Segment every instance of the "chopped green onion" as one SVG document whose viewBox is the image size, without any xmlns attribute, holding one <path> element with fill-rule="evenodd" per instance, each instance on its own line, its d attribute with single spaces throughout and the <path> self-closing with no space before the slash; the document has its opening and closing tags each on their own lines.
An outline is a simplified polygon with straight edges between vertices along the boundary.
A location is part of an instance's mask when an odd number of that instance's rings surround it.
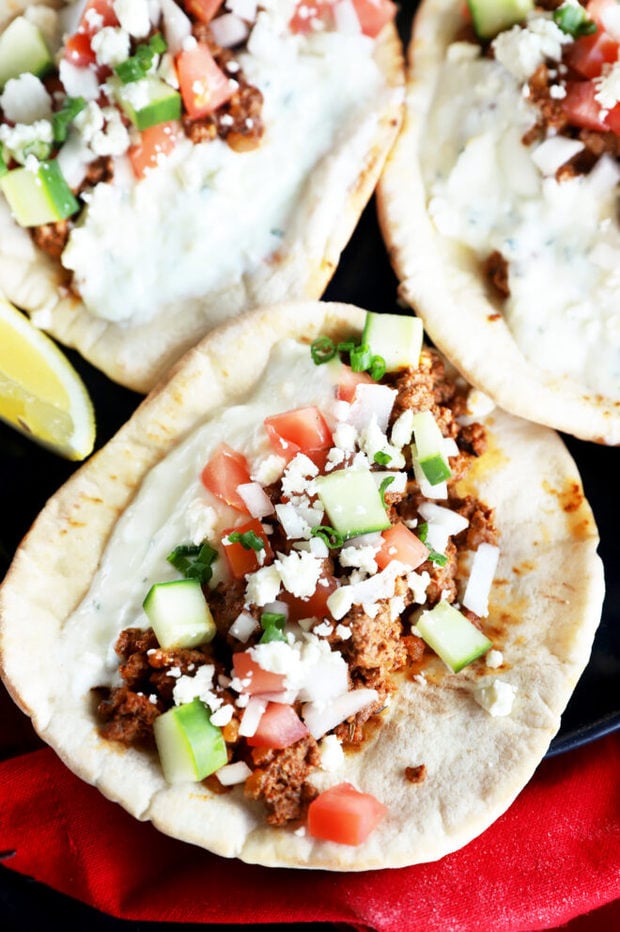
<svg viewBox="0 0 620 932">
<path fill-rule="evenodd" d="M 283 629 L 286 622 L 286 617 L 284 614 L 272 612 L 264 612 L 261 616 L 260 622 L 264 632 L 261 637 L 259 643 L 267 643 L 275 641 L 286 641 Z"/>
<path fill-rule="evenodd" d="M 329 361 L 334 358 L 338 350 L 332 340 L 326 336 L 320 336 L 311 343 L 311 354 L 313 361 L 316 365 L 320 365 Z"/>
<path fill-rule="evenodd" d="M 355 372 L 361 372 L 366 371 L 370 368 L 373 358 L 368 344 L 364 344 L 362 343 L 350 350 L 350 359 L 351 369 Z"/>
<path fill-rule="evenodd" d="M 390 463 L 392 459 L 391 455 L 382 451 L 379 451 L 375 453 L 373 458 L 375 463 L 382 466 L 386 466 Z"/>
<path fill-rule="evenodd" d="M 251 549 L 257 552 L 265 548 L 264 541 L 252 530 L 242 532 L 234 531 L 227 535 L 227 540 L 231 543 L 240 543 L 244 549 L 249 550 Z"/>
<path fill-rule="evenodd" d="M 596 23 L 588 18 L 586 11 L 583 7 L 571 4 L 562 5 L 553 12 L 553 21 L 561 30 L 575 38 L 593 34 L 597 31 L 597 27 Z"/>
<path fill-rule="evenodd" d="M 385 359 L 379 355 L 374 355 L 368 368 L 372 379 L 375 381 L 379 381 L 385 373 L 386 367 Z"/>
<path fill-rule="evenodd" d="M 394 481 L 395 476 L 389 476 L 383 479 L 379 487 L 379 492 L 384 508 L 386 505 L 385 498 L 385 494 L 388 488 Z"/>
<path fill-rule="evenodd" d="M 70 124 L 75 118 L 86 106 L 86 100 L 82 96 L 77 97 L 66 97 L 63 102 L 61 109 L 52 114 L 52 124 L 53 138 L 56 143 L 62 143 L 66 141 Z"/>
<path fill-rule="evenodd" d="M 133 55 L 115 67 L 114 71 L 124 84 L 131 83 L 146 77 L 153 64 L 155 56 L 167 50 L 167 44 L 161 33 L 156 33 L 146 43 L 142 43 L 137 46 Z"/>
<path fill-rule="evenodd" d="M 311 536 L 321 538 L 329 549 L 336 549 L 343 546 L 344 540 L 344 536 L 330 526 L 317 526 L 313 528 L 312 527 Z"/>
<path fill-rule="evenodd" d="M 8 168 L 2 151 L 0 149 L 0 177 L 8 172 Z"/>
<path fill-rule="evenodd" d="M 356 344 L 352 341 L 342 341 L 337 346 L 337 351 L 342 354 L 343 353 L 351 353 L 355 348 Z"/>
<path fill-rule="evenodd" d="M 198 545 L 189 544 L 177 546 L 166 558 L 185 578 L 197 578 L 203 586 L 212 578 L 212 564 L 216 559 L 218 555 L 217 551 L 206 542 Z"/>
</svg>

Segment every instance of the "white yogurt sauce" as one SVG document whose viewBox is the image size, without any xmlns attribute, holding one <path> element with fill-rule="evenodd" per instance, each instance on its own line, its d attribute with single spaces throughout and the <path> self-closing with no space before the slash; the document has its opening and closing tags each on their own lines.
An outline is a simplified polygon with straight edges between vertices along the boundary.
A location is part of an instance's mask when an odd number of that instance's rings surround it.
<svg viewBox="0 0 620 932">
<path fill-rule="evenodd" d="M 259 87 L 264 96 L 265 138 L 256 150 L 237 154 L 219 139 L 195 146 L 184 138 L 167 161 L 140 183 L 122 183 L 120 165 L 115 183 L 96 185 L 78 228 L 74 229 L 60 261 L 73 272 L 76 285 L 89 311 L 107 320 L 134 324 L 150 320 L 160 307 L 233 285 L 289 239 L 304 232 L 295 229 L 295 209 L 315 165 L 336 147 L 342 134 L 356 128 L 347 157 L 349 166 L 362 159 L 376 125 L 376 117 L 368 118 L 368 101 L 383 90 L 384 80 L 372 57 L 373 43 L 368 37 L 337 34 L 295 37 L 282 27 L 281 13 L 263 10 L 240 62 L 249 81 Z"/>
<path fill-rule="evenodd" d="M 592 391 L 610 397 L 620 397 L 620 232 L 617 220 L 619 167 L 616 161 L 604 156 L 590 174 L 559 183 L 552 177 L 545 177 L 535 162 L 537 146 L 525 147 L 520 138 L 536 121 L 537 111 L 526 99 L 520 82 L 498 61 L 481 58 L 476 46 L 456 42 L 450 49 L 437 86 L 422 147 L 422 167 L 428 198 L 428 208 L 438 232 L 469 247 L 481 261 L 496 249 L 508 260 L 510 296 L 504 304 L 504 317 L 520 349 L 532 363 L 555 374 L 571 376 Z"/>
<path fill-rule="evenodd" d="M 274 348 L 259 386 L 250 399 L 228 408 L 199 427 L 148 473 L 132 503 L 123 511 L 106 546 L 97 572 L 83 601 L 65 624 L 59 644 L 58 663 L 70 673 L 71 687 L 77 696 L 94 686 L 113 683 L 118 673 L 118 661 L 113 646 L 120 631 L 128 626 L 149 627 L 141 603 L 152 584 L 180 577 L 178 573 L 167 560 L 167 556 L 177 545 L 189 542 L 197 501 L 215 511 L 213 546 L 219 541 L 223 530 L 248 519 L 216 499 L 202 485 L 200 474 L 215 447 L 222 441 L 245 454 L 252 469 L 272 454 L 263 427 L 264 418 L 270 414 L 308 405 L 319 405 L 326 413 L 326 399 L 332 398 L 333 372 L 331 366 L 317 366 L 312 362 L 309 346 L 285 339 Z M 214 585 L 223 572 L 224 559 L 220 557 L 214 565 Z M 75 667 L 75 656 L 80 656 L 79 672 Z"/>
</svg>

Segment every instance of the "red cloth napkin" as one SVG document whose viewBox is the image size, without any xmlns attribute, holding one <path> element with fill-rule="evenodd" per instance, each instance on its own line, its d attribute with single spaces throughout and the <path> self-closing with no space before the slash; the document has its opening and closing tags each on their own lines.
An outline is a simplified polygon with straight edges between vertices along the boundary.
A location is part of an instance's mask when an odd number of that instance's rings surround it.
<svg viewBox="0 0 620 932">
<path fill-rule="evenodd" d="M 0 713 L 7 707 L 0 736 L 0 757 L 23 747 L 38 747 L 0 762 L 0 852 L 15 852 L 3 864 L 110 914 L 130 920 L 208 923 L 338 922 L 385 932 L 420 930 L 427 932 L 527 932 L 558 927 L 572 920 L 570 932 L 620 929 L 620 734 L 544 762 L 510 809 L 482 837 L 438 862 L 404 869 L 347 874 L 262 868 L 220 858 L 160 834 L 148 823 L 140 823 L 74 776 L 50 750 L 26 734 L 27 720 L 13 709 L 0 687 Z"/>
</svg>

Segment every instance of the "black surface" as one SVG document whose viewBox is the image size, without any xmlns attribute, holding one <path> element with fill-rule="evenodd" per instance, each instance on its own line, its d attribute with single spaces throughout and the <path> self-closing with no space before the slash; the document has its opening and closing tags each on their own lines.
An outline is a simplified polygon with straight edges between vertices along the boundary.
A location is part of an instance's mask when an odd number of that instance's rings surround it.
<svg viewBox="0 0 620 932">
<path fill-rule="evenodd" d="M 606 568 L 607 593 L 602 618 L 590 662 L 565 713 L 560 731 L 549 752 L 558 754 L 586 741 L 591 741 L 620 725 L 620 639 L 619 608 L 620 602 L 618 508 L 614 483 L 620 467 L 620 451 L 564 438 L 581 471 L 586 493 L 593 507 L 601 537 L 600 552 Z M 34 445 L 0 422 L 0 579 L 4 576 L 14 550 L 47 499 L 77 468 Z M 0 866 L 0 930 L 29 928 L 108 930 L 153 932 L 160 930 L 226 929 L 233 932 L 243 926 L 183 925 L 121 921 L 103 915 Z M 327 292 L 326 299 L 349 301 L 375 311 L 397 311 L 396 285 L 377 226 L 373 202 L 365 212 Z M 114 384 L 70 351 L 69 357 L 86 382 L 96 408 L 98 425 L 97 448 L 101 447 L 126 420 L 141 398 Z M 27 719 L 15 710 L 15 719 L 1 725 L 9 730 L 14 754 L 29 749 L 36 742 Z M 332 924 L 295 924 L 277 926 L 286 932 L 334 929 Z M 403 35 L 408 35 L 413 4 L 405 4 L 399 20 Z"/>
</svg>

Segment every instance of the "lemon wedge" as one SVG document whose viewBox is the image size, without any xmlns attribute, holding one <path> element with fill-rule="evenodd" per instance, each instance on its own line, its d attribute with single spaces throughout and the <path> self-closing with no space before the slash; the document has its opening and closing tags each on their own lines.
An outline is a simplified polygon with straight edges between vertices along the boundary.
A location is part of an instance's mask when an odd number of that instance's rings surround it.
<svg viewBox="0 0 620 932">
<path fill-rule="evenodd" d="M 82 460 L 92 452 L 95 438 L 95 419 L 91 399 L 79 375 L 53 341 L 33 325 L 28 318 L 4 298 L 0 296 L 0 418 L 34 441 L 70 460 Z"/>
</svg>

